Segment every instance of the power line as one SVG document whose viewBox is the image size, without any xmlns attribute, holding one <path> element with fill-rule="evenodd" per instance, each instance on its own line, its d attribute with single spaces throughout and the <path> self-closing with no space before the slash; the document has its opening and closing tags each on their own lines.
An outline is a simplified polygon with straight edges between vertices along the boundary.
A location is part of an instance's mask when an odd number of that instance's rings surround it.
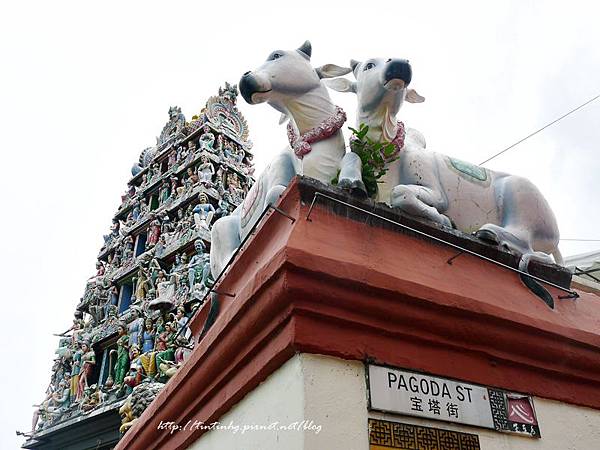
<svg viewBox="0 0 600 450">
<path fill-rule="evenodd" d="M 589 242 L 600 242 L 600 239 L 585 239 L 567 238 L 562 238 L 559 240 L 564 241 L 572 241 Z"/>
<path fill-rule="evenodd" d="M 479 164 L 482 165 L 490 161 L 500 155 L 511 149 L 533 136 L 563 119 L 573 113 L 599 98 L 600 98 L 600 94 L 599 94 L 584 103 L 573 109 L 537 130 L 530 134 L 513 144 L 497 153 Z"/>
</svg>

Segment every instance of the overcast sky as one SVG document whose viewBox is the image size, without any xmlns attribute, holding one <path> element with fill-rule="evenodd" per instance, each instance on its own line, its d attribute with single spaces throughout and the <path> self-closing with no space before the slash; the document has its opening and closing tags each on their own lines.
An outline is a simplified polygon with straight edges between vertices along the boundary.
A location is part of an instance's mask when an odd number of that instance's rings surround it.
<svg viewBox="0 0 600 450">
<path fill-rule="evenodd" d="M 0 448 L 17 448 L 22 442 L 14 430 L 29 431 L 33 404 L 43 398 L 57 341 L 51 334 L 67 330 L 88 277 L 92 276 L 97 253 L 130 176 L 130 167 L 144 147 L 152 145 L 167 119 L 169 106 L 180 105 L 189 120 L 225 80 L 237 83 L 241 74 L 260 65 L 272 50 L 296 48 L 306 39 L 312 40 L 314 65 L 329 63 L 347 65 L 350 58 L 363 59 L 375 56 L 409 58 L 413 67 L 413 87 L 427 99 L 424 104 L 406 105 L 400 114 L 408 126 L 421 130 L 430 149 L 478 163 L 600 92 L 600 70 L 598 12 L 594 2 L 388 2 L 316 2 L 304 1 L 294 10 L 292 2 L 244 2 L 241 6 L 223 2 L 150 2 L 12 1 L 0 5 L 0 120 L 2 157 L 0 242 L 3 315 L 0 382 L 2 388 Z M 600 238 L 598 202 L 600 167 L 600 104 L 599 100 L 486 165 L 490 168 L 525 175 L 539 186 L 556 213 L 563 238 Z M 249 106 L 240 99 L 240 107 L 249 124 L 259 172 L 273 153 L 286 145 L 285 130 L 277 125 L 279 114 L 265 105 Z M 563 243 L 559 246 L 565 255 L 600 249 L 600 243 Z M 345 108 L 353 125 L 355 100 L 350 94 L 332 93 L 335 102 Z"/>
</svg>

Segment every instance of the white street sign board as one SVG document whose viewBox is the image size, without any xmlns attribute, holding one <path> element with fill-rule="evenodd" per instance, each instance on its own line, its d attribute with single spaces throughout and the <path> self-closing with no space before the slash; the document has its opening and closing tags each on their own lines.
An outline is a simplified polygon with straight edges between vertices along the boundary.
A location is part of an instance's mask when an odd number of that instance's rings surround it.
<svg viewBox="0 0 600 450">
<path fill-rule="evenodd" d="M 494 429 L 494 422 L 490 405 L 488 389 L 484 387 L 404 370 L 372 365 L 368 365 L 370 403 L 371 409 L 438 420 L 453 422 Z"/>
</svg>

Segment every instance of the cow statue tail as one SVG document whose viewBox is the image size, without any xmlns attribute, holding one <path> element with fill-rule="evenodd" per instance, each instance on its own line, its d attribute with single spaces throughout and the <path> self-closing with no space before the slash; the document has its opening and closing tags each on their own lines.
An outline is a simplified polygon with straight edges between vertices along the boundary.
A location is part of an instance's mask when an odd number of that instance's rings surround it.
<svg viewBox="0 0 600 450">
<path fill-rule="evenodd" d="M 549 291 L 542 286 L 539 282 L 523 273 L 519 274 L 521 280 L 529 290 L 541 299 L 552 309 L 554 309 L 554 300 L 552 296 Z M 528 268 L 529 262 L 534 254 L 530 253 L 526 253 L 521 256 L 519 263 L 519 270 L 526 273 L 528 272 Z"/>
</svg>

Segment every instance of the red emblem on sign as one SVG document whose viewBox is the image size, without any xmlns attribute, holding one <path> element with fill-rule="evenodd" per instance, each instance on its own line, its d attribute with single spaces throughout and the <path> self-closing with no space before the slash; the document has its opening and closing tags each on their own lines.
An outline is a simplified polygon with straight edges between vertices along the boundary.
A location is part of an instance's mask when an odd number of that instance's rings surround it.
<svg viewBox="0 0 600 450">
<path fill-rule="evenodd" d="M 524 424 L 537 425 L 537 420 L 531 403 L 528 397 L 507 396 L 508 406 L 508 419 L 513 422 Z"/>
</svg>

